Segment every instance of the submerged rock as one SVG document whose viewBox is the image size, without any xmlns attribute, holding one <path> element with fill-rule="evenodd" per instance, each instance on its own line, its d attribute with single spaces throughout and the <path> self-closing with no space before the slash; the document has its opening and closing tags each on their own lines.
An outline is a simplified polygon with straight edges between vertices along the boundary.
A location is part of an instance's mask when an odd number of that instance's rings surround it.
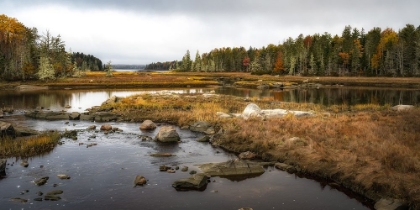
<svg viewBox="0 0 420 210">
<path fill-rule="evenodd" d="M 5 171 L 7 163 L 7 159 L 0 159 L 0 175 L 5 175 Z"/>
<path fill-rule="evenodd" d="M 205 188 L 208 182 L 207 181 L 209 178 L 206 174 L 202 173 L 198 173 L 200 174 L 195 174 L 188 178 L 176 180 L 172 185 L 176 190 L 201 190 Z"/>
<path fill-rule="evenodd" d="M 263 174 L 265 171 L 263 167 L 264 163 L 260 163 L 242 160 L 232 160 L 234 161 L 230 161 L 218 163 L 213 163 L 203 164 L 198 167 L 203 171 L 203 172 L 212 176 L 227 176 L 250 175 L 256 175 Z"/>
<path fill-rule="evenodd" d="M 44 177 L 39 179 L 35 181 L 34 181 L 36 185 L 40 186 L 46 184 L 47 180 L 48 182 L 49 177 L 47 176 L 48 177 Z"/>
<path fill-rule="evenodd" d="M 16 135 L 15 129 L 14 128 L 11 123 L 7 123 L 7 122 L 0 121 L 0 136 L 9 136 L 14 138 Z"/>
<path fill-rule="evenodd" d="M 59 174 L 56 176 L 60 179 L 70 179 L 70 176 L 69 176 L 65 174 Z"/>
<path fill-rule="evenodd" d="M 155 138 L 155 140 L 162 142 L 168 143 L 173 142 L 178 142 L 180 139 L 180 137 L 175 128 L 176 127 L 170 126 L 162 126 L 159 131 Z"/>
<path fill-rule="evenodd" d="M 155 123 L 153 121 L 149 120 L 146 120 L 140 125 L 139 129 L 142 130 L 153 130 L 157 127 Z"/>
</svg>

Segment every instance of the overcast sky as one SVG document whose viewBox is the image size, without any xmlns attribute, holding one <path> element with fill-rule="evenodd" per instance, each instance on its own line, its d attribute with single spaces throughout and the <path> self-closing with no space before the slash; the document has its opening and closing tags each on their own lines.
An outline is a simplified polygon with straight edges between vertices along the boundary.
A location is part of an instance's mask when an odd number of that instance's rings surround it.
<svg viewBox="0 0 420 210">
<path fill-rule="evenodd" d="M 295 38 L 300 34 L 308 35 L 327 32 L 333 35 L 342 33 L 343 29 L 347 25 L 368 31 L 374 27 L 401 29 L 408 23 L 416 26 L 420 26 L 420 0 L 414 0 L 302 0 L 119 0 L 0 0 L 0 12 L 10 17 L 14 17 L 28 27 L 36 27 L 42 35 L 47 29 L 55 36 L 60 35 L 66 44 L 67 50 L 93 55 L 105 62 L 112 61 L 113 64 L 145 64 L 159 61 L 180 60 L 188 48 L 193 58 L 197 49 L 202 53 L 221 47 L 262 47 L 271 43 L 276 44 L 281 43 L 289 37 Z"/>
</svg>

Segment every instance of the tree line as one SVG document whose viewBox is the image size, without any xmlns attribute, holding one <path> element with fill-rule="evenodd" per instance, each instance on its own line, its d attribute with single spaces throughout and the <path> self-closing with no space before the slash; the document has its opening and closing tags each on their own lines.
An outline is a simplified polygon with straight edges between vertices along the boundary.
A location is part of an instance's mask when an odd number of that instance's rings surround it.
<svg viewBox="0 0 420 210">
<path fill-rule="evenodd" d="M 180 61 L 149 64 L 155 68 L 168 69 L 175 69 L 179 71 L 229 72 L 234 71 L 250 72 L 254 74 L 278 74 L 332 76 L 420 76 L 420 25 L 417 29 L 414 25 L 408 24 L 397 32 L 390 28 L 382 29 L 377 26 L 366 33 L 364 29 L 359 30 L 346 25 L 341 35 L 333 36 L 329 33 L 309 35 L 305 36 L 301 34 L 296 38 L 289 38 L 279 45 L 270 44 L 261 48 L 228 47 L 218 48 L 201 54 L 197 51 L 194 58 L 191 58 L 189 49 Z"/>
<path fill-rule="evenodd" d="M 19 80 L 38 79 L 45 80 L 71 76 L 80 76 L 81 72 L 88 70 L 102 70 L 102 64 L 101 60 L 91 55 L 85 55 L 82 53 L 76 53 L 66 52 L 65 47 L 65 43 L 60 36 L 54 36 L 48 31 L 40 35 L 36 28 L 29 28 L 14 18 L 1 14 L 0 17 L 0 79 L 9 80 Z"/>
</svg>

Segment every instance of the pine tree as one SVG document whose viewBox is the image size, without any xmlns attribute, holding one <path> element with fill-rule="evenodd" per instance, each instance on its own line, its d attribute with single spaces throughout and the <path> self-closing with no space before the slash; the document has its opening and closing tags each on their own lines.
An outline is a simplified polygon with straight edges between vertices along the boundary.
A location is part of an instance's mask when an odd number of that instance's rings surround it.
<svg viewBox="0 0 420 210">
<path fill-rule="evenodd" d="M 52 65 L 47 57 L 41 57 L 39 63 L 39 70 L 37 74 L 37 75 L 40 80 L 44 80 L 48 81 L 48 79 L 50 79 L 54 80 L 55 78 L 55 73 L 54 69 Z"/>
</svg>

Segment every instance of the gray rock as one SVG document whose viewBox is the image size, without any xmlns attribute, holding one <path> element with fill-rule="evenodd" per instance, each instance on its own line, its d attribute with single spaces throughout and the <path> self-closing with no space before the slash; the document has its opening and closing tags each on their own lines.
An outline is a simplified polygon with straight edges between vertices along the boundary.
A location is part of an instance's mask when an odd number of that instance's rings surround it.
<svg viewBox="0 0 420 210">
<path fill-rule="evenodd" d="M 176 190 L 202 190 L 207 185 L 207 181 L 209 178 L 206 174 L 202 173 L 198 173 L 200 174 L 195 174 L 188 178 L 176 180 L 172 185 Z"/>
<path fill-rule="evenodd" d="M 199 121 L 189 126 L 189 129 L 192 131 L 204 133 L 210 135 L 214 134 L 215 133 L 214 129 L 210 123 L 203 121 Z"/>
<path fill-rule="evenodd" d="M 153 130 L 157 127 L 155 123 L 153 121 L 149 120 L 146 120 L 140 125 L 139 129 L 142 130 Z"/>
<path fill-rule="evenodd" d="M 82 113 L 79 117 L 80 120 L 85 121 L 93 121 L 95 120 L 95 116 L 93 114 L 87 113 Z"/>
<path fill-rule="evenodd" d="M 147 183 L 147 182 L 146 178 L 140 175 L 137 175 L 134 181 L 134 185 L 137 186 L 137 185 L 141 185 L 141 186 Z"/>
<path fill-rule="evenodd" d="M 198 167 L 203 171 L 203 172 L 212 176 L 226 176 L 249 175 L 256 175 L 263 174 L 265 171 L 262 163 L 259 163 L 242 160 L 232 160 L 234 161 L 230 161 L 218 163 L 213 163 L 203 164 Z"/>
<path fill-rule="evenodd" d="M 220 118 L 232 118 L 232 116 L 226 113 L 221 112 L 217 112 L 216 115 Z"/>
<path fill-rule="evenodd" d="M 413 109 L 415 107 L 412 105 L 399 105 L 392 107 L 392 110 L 397 111 L 405 111 Z"/>
<path fill-rule="evenodd" d="M 7 163 L 7 159 L 0 159 L 0 175 L 4 175 L 5 173 L 5 171 Z"/>
<path fill-rule="evenodd" d="M 242 117 L 245 119 L 247 119 L 251 117 L 260 117 L 260 115 L 261 109 L 258 107 L 259 106 L 253 103 L 249 103 L 251 104 L 248 104 L 242 113 Z"/>
<path fill-rule="evenodd" d="M 408 205 L 402 201 L 397 199 L 381 199 L 375 203 L 374 208 L 377 210 L 400 210 L 409 209 Z"/>
<path fill-rule="evenodd" d="M 69 120 L 80 120 L 80 116 L 81 114 L 77 112 L 71 112 L 73 113 L 69 114 Z"/>
<path fill-rule="evenodd" d="M 183 166 L 181 170 L 183 172 L 187 172 L 188 170 L 188 166 Z"/>
<path fill-rule="evenodd" d="M 210 136 L 206 135 L 204 136 L 203 136 L 197 139 L 198 142 L 209 142 L 210 140 Z"/>
<path fill-rule="evenodd" d="M 69 116 L 68 113 L 64 112 L 45 111 L 41 111 L 35 110 L 36 111 L 29 112 L 25 114 L 25 116 L 36 119 L 47 120 L 69 120 Z"/>
<path fill-rule="evenodd" d="M 56 195 L 45 195 L 44 198 L 44 200 L 55 201 L 57 201 L 61 199 L 61 197 Z"/>
<path fill-rule="evenodd" d="M 176 130 L 173 126 L 162 126 L 159 131 L 155 138 L 155 140 L 162 142 L 168 143 L 173 142 L 178 142 L 180 139 L 180 137 Z"/>
<path fill-rule="evenodd" d="M 96 125 L 92 125 L 88 127 L 87 130 L 96 130 Z"/>
<path fill-rule="evenodd" d="M 289 173 L 294 173 L 296 172 L 296 168 L 287 164 L 283 163 L 275 163 L 274 167 L 275 165 L 275 169 L 276 168 L 283 171 L 287 171 Z"/>
<path fill-rule="evenodd" d="M 22 160 L 20 164 L 21 166 L 25 167 L 25 168 L 29 166 L 29 164 L 26 160 Z"/>
<path fill-rule="evenodd" d="M 106 100 L 106 101 L 102 103 L 102 106 L 107 105 L 113 105 L 119 101 L 120 100 L 122 99 L 116 96 L 111 96 L 111 97 Z"/>
<path fill-rule="evenodd" d="M 19 198 L 13 198 L 9 200 L 16 202 L 23 203 L 25 203 L 29 201 L 27 199 Z"/>
<path fill-rule="evenodd" d="M 118 120 L 120 116 L 116 114 L 109 112 L 98 112 L 94 113 L 94 120 L 97 122 L 107 122 L 116 121 Z"/>
<path fill-rule="evenodd" d="M 0 121 L 0 136 L 9 136 L 14 138 L 15 136 L 16 138 L 16 133 L 14 128 L 12 124 L 7 122 Z"/>
</svg>

